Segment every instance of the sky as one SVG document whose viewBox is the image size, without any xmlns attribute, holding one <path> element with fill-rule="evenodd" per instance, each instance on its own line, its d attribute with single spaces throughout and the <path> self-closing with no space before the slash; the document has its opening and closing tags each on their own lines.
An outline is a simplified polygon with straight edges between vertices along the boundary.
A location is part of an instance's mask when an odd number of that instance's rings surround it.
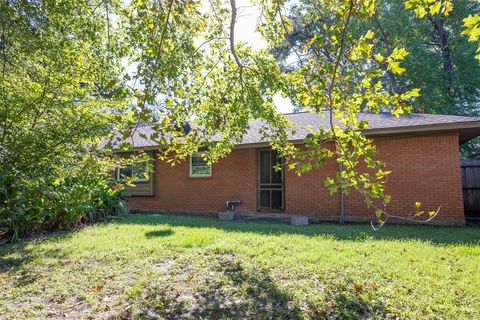
<svg viewBox="0 0 480 320">
<path fill-rule="evenodd" d="M 259 8 L 252 5 L 249 0 L 236 0 L 237 9 L 238 13 L 235 34 L 236 41 L 245 42 L 252 46 L 255 49 L 261 49 L 266 47 L 266 41 L 262 38 L 260 34 L 255 31 L 257 20 L 260 15 L 260 11 Z M 289 99 L 281 97 L 278 93 L 274 98 L 275 105 L 280 112 L 285 113 L 293 112 L 293 106 Z"/>
</svg>

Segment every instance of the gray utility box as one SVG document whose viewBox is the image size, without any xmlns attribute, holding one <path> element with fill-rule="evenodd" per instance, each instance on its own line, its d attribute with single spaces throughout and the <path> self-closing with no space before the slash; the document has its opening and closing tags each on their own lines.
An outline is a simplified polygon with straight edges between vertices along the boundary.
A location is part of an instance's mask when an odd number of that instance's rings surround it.
<svg viewBox="0 0 480 320">
<path fill-rule="evenodd" d="M 234 219 L 234 211 L 228 211 L 224 212 L 219 212 L 218 215 L 218 219 L 221 221 L 229 221 Z"/>
<path fill-rule="evenodd" d="M 309 222 L 308 217 L 304 216 L 294 216 L 292 217 L 291 218 L 291 224 L 297 226 L 304 226 L 309 224 Z"/>
</svg>

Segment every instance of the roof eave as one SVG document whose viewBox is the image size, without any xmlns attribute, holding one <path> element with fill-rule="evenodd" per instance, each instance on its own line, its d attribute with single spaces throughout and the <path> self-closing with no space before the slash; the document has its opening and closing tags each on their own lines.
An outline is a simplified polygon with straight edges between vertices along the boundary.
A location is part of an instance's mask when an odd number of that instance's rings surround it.
<svg viewBox="0 0 480 320">
<path fill-rule="evenodd" d="M 407 126 L 387 128 L 375 129 L 368 129 L 363 132 L 369 137 L 393 135 L 412 134 L 432 133 L 451 132 L 458 132 L 459 134 L 461 144 L 468 141 L 477 136 L 480 136 L 480 121 L 466 121 L 468 122 L 447 123 L 439 124 L 435 124 L 412 126 Z"/>
<path fill-rule="evenodd" d="M 459 140 L 460 144 L 464 143 L 480 135 L 480 120 L 478 121 L 472 121 L 452 123 L 435 124 L 411 126 L 407 126 L 373 129 L 367 129 L 363 131 L 367 137 L 373 137 L 390 136 L 401 135 L 408 135 L 429 134 L 451 132 L 457 132 L 459 135 Z M 268 147 L 271 145 L 267 142 L 254 142 L 252 143 L 248 143 L 238 144 L 234 146 L 235 149 L 254 148 Z M 157 146 L 137 146 L 127 151 L 115 150 L 113 151 L 117 153 L 126 153 L 138 150 L 152 151 L 162 149 Z M 289 142 L 296 144 L 301 144 L 305 142 L 305 139 L 294 139 Z"/>
</svg>

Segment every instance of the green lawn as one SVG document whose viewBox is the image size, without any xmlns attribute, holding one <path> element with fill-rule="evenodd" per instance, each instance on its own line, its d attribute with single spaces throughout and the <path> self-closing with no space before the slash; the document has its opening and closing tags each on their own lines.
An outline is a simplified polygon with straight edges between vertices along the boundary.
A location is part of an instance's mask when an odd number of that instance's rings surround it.
<svg viewBox="0 0 480 320">
<path fill-rule="evenodd" d="M 480 319 L 480 228 L 444 228 L 388 225 L 376 233 L 367 225 L 351 225 L 321 224 L 298 228 L 288 225 L 221 222 L 208 218 L 166 215 L 131 215 L 127 219 L 88 227 L 77 232 L 57 234 L 51 237 L 0 247 L 0 318 L 121 318 L 165 318 L 169 319 L 198 318 L 284 318 L 291 319 L 304 318 L 355 319 L 359 318 L 396 319 Z"/>
</svg>

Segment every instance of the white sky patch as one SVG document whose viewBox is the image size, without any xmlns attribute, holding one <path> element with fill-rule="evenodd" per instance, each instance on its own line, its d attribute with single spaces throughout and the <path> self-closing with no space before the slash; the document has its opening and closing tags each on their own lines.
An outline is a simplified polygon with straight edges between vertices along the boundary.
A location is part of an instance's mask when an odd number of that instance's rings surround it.
<svg viewBox="0 0 480 320">
<path fill-rule="evenodd" d="M 290 100 L 287 98 L 282 97 L 280 94 L 276 94 L 273 98 L 273 101 L 275 106 L 279 112 L 284 113 L 289 113 L 293 112 L 293 106 Z"/>
<path fill-rule="evenodd" d="M 263 49 L 267 47 L 267 43 L 258 32 L 255 31 L 261 13 L 258 7 L 254 5 L 248 0 L 236 0 L 237 10 L 237 21 L 235 31 L 235 40 L 239 42 L 244 42 L 249 44 L 253 49 L 258 50 Z"/>
<path fill-rule="evenodd" d="M 244 42 L 250 45 L 253 49 L 258 50 L 263 49 L 267 47 L 267 42 L 262 37 L 260 33 L 255 30 L 261 14 L 260 8 L 254 5 L 248 0 L 236 0 L 237 9 L 238 13 L 235 31 L 235 40 L 238 42 Z M 274 95 L 274 104 L 279 112 L 284 113 L 288 113 L 293 112 L 293 106 L 291 102 L 288 98 L 284 98 L 279 94 Z"/>
</svg>

